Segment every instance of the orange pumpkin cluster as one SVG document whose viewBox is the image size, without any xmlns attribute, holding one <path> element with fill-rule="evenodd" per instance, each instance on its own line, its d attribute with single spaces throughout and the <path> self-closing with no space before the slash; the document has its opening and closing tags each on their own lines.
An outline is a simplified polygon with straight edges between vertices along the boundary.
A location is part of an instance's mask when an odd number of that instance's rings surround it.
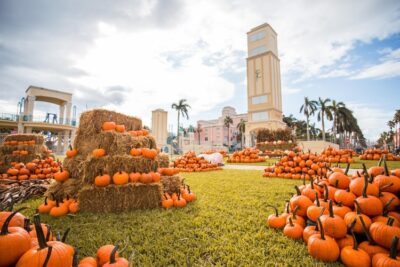
<svg viewBox="0 0 400 267">
<path fill-rule="evenodd" d="M 197 157 L 195 153 L 191 151 L 189 151 L 182 156 L 178 158 L 172 163 L 173 167 L 177 168 L 179 171 L 184 172 L 200 172 L 218 170 L 223 169 L 219 167 L 218 164 L 213 164 L 203 158 Z"/>
<path fill-rule="evenodd" d="M 107 186 L 111 184 L 120 185 L 124 185 L 130 183 L 141 183 L 145 184 L 154 183 L 159 183 L 161 178 L 161 173 L 159 172 L 152 172 L 146 173 L 132 172 L 128 174 L 129 173 L 122 171 L 115 173 L 112 177 L 108 174 L 104 173 L 105 174 L 100 174 L 97 176 L 95 178 L 94 184 L 99 187 L 103 187 Z"/>
<path fill-rule="evenodd" d="M 118 246 L 109 244 L 108 245 L 104 245 L 99 248 L 96 253 L 96 257 L 92 257 L 90 256 L 86 257 L 79 261 L 78 267 L 96 267 L 100 266 L 105 267 L 126 267 L 130 266 L 128 260 L 120 256 L 118 252 Z"/>
<path fill-rule="evenodd" d="M 171 195 L 167 194 L 169 193 L 164 193 L 162 200 L 162 206 L 167 209 L 174 207 L 181 208 L 186 207 L 187 203 L 196 201 L 196 194 L 191 191 L 189 186 L 185 185 L 183 187 L 182 186 L 178 192 L 179 193 L 174 193 Z"/>
<path fill-rule="evenodd" d="M 247 163 L 264 162 L 266 158 L 259 155 L 260 151 L 259 149 L 253 148 L 246 148 L 245 150 L 239 151 L 234 152 L 230 158 L 228 160 L 229 163 Z"/>
<path fill-rule="evenodd" d="M 102 125 L 102 130 L 105 131 L 115 131 L 121 133 L 122 133 L 126 132 L 126 128 L 125 125 L 117 125 L 115 122 L 111 121 L 107 121 L 109 122 L 104 122 Z M 129 134 L 133 136 L 147 136 L 149 133 L 149 131 L 145 129 L 141 129 L 141 130 L 132 131 L 128 131 Z"/>
<path fill-rule="evenodd" d="M 64 216 L 70 213 L 74 214 L 78 212 L 79 208 L 79 204 L 78 200 L 71 198 L 66 198 L 61 201 L 55 200 L 48 200 L 46 196 L 43 204 L 39 205 L 38 209 L 38 212 L 43 214 L 46 213 L 53 217 L 59 217 Z"/>
<path fill-rule="evenodd" d="M 60 170 L 61 164 L 59 161 L 56 161 L 50 157 L 45 159 L 39 160 L 40 159 L 35 159 L 25 164 L 21 162 L 17 163 L 18 162 L 12 162 L 11 165 L 12 167 L 7 170 L 7 172 L 1 175 L 1 179 L 20 180 L 25 180 L 32 179 L 30 180 L 41 179 L 45 179 L 52 178 Z"/>
<path fill-rule="evenodd" d="M 36 143 L 36 141 L 34 140 L 24 141 L 20 141 L 12 140 L 10 141 L 5 141 L 3 144 L 7 146 L 25 145 L 35 145 Z"/>
<path fill-rule="evenodd" d="M 361 156 L 360 154 L 360 159 L 365 160 L 378 160 L 384 156 L 388 161 L 400 161 L 400 157 L 395 155 L 391 153 L 388 152 L 390 151 L 383 149 L 367 149 Z"/>
<path fill-rule="evenodd" d="M 336 149 L 329 146 L 329 147 L 323 150 L 321 154 L 322 160 L 326 162 L 333 163 L 352 163 L 354 162 L 353 158 L 357 155 L 355 151 L 351 149 Z"/>
<path fill-rule="evenodd" d="M 280 215 L 274 206 L 275 213 L 270 215 L 267 220 L 269 227 L 283 230 L 283 234 L 290 238 L 304 241 L 311 256 L 318 260 L 325 262 L 334 262 L 339 259 L 347 266 L 388 266 L 399 266 L 400 258 L 396 255 L 400 247 L 398 240 L 400 236 L 400 214 L 397 210 L 400 204 L 400 200 L 397 196 L 400 192 L 400 169 L 389 172 L 385 163 L 385 167 L 376 166 L 366 170 L 364 165 L 364 172 L 349 176 L 340 168 L 334 168 L 328 172 L 325 178 L 319 177 L 312 179 L 308 185 L 295 186 L 296 193 L 287 203 L 285 212 Z M 366 240 L 358 244 L 354 234 L 359 234 L 365 236 Z M 307 225 L 308 220 L 315 223 Z"/>
<path fill-rule="evenodd" d="M 275 149 L 273 150 L 266 150 L 264 151 L 264 155 L 270 157 L 280 157 L 284 155 L 285 155 L 286 152 L 283 150 L 279 149 Z"/>
<path fill-rule="evenodd" d="M 326 174 L 328 165 L 321 157 L 311 153 L 304 153 L 300 152 L 296 153 L 291 150 L 287 155 L 283 157 L 273 166 L 266 167 L 263 176 L 266 177 L 277 177 L 291 179 L 309 179 L 317 175 L 322 175 Z"/>
</svg>

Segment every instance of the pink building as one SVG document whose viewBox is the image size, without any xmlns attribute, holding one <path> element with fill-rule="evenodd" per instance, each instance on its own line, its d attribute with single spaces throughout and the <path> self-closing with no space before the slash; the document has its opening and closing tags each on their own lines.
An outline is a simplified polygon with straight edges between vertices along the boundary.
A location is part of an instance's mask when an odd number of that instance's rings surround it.
<svg viewBox="0 0 400 267">
<path fill-rule="evenodd" d="M 224 145 L 228 146 L 228 129 L 224 125 L 224 119 L 228 116 L 232 118 L 233 124 L 230 125 L 229 132 L 229 145 L 235 145 L 241 141 L 237 142 L 237 137 L 239 134 L 237 127 L 238 124 L 242 119 L 247 122 L 247 114 L 237 114 L 235 108 L 227 106 L 229 107 L 223 107 L 221 116 L 217 119 L 209 120 L 201 120 L 197 122 L 197 127 L 201 128 L 200 137 L 200 145 L 206 145 L 212 147 L 221 147 Z M 196 132 L 195 137 L 195 143 L 198 144 L 199 140 L 198 134 Z"/>
</svg>

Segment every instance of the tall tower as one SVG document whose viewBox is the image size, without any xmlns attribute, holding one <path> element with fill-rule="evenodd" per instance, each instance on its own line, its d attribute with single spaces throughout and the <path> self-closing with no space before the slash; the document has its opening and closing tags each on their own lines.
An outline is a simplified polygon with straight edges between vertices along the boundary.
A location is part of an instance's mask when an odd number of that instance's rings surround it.
<svg viewBox="0 0 400 267">
<path fill-rule="evenodd" d="M 167 115 L 168 113 L 162 109 L 157 109 L 152 111 L 152 126 L 151 131 L 152 129 L 152 134 L 154 137 L 156 141 L 158 147 L 166 146 L 167 142 L 168 135 L 167 128 Z"/>
<path fill-rule="evenodd" d="M 269 24 L 266 23 L 252 29 L 247 34 L 248 47 L 247 68 L 248 122 L 246 126 L 246 145 L 251 146 L 255 145 L 255 130 L 262 128 L 276 129 L 286 127 L 282 120 L 282 101 L 281 86 L 280 61 L 278 57 L 277 42 L 277 34 Z"/>
</svg>

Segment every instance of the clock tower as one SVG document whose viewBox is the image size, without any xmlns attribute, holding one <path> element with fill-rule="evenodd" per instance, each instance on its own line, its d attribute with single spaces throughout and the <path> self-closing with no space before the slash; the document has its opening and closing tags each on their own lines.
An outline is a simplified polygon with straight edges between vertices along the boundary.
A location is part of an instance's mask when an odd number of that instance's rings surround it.
<svg viewBox="0 0 400 267">
<path fill-rule="evenodd" d="M 247 34 L 248 51 L 247 64 L 247 90 L 248 112 L 248 121 L 246 125 L 246 146 L 255 146 L 255 136 L 256 130 L 263 128 L 268 128 L 274 130 L 281 128 L 285 128 L 286 124 L 282 120 L 282 101 L 281 86 L 280 63 L 277 46 L 277 34 L 269 24 L 265 23 L 250 30 Z"/>
</svg>

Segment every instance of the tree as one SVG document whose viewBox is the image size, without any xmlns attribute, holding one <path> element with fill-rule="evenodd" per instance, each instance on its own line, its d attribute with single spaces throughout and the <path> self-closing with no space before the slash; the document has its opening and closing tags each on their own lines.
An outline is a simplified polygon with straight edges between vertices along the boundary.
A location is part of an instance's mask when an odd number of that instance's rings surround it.
<svg viewBox="0 0 400 267">
<path fill-rule="evenodd" d="M 186 99 L 182 99 L 177 103 L 173 103 L 171 106 L 171 108 L 176 110 L 178 114 L 177 123 L 177 148 L 179 148 L 179 138 L 180 116 L 182 113 L 182 117 L 186 117 L 186 119 L 189 119 L 188 110 L 190 108 L 191 108 L 189 104 L 185 103 L 188 101 Z"/>
<path fill-rule="evenodd" d="M 332 130 L 333 134 L 334 142 L 336 142 L 336 137 L 338 124 L 337 119 L 339 112 L 341 108 L 345 108 L 345 104 L 342 102 L 336 102 L 336 100 L 333 100 L 332 103 L 329 108 L 333 116 L 333 121 Z"/>
<path fill-rule="evenodd" d="M 242 118 L 239 123 L 238 123 L 236 127 L 239 131 L 241 135 L 241 149 L 243 149 L 244 139 L 244 135 L 245 131 L 246 123 Z"/>
<path fill-rule="evenodd" d="M 300 113 L 302 113 L 306 116 L 307 128 L 307 141 L 311 140 L 310 139 L 310 135 L 309 128 L 310 128 L 309 123 L 309 117 L 314 114 L 314 113 L 317 109 L 317 102 L 314 100 L 309 100 L 308 97 L 305 97 L 304 99 L 304 103 L 301 107 L 300 109 Z"/>
<path fill-rule="evenodd" d="M 224 119 L 224 126 L 227 127 L 228 131 L 228 149 L 230 146 L 230 142 L 229 137 L 230 139 L 229 135 L 230 125 L 233 124 L 233 121 L 231 117 L 230 116 L 226 116 Z"/>
<path fill-rule="evenodd" d="M 319 97 L 318 103 L 317 103 L 319 111 L 317 117 L 318 121 L 321 121 L 322 125 L 322 138 L 324 142 L 325 140 L 325 120 L 324 122 L 325 117 L 325 115 L 328 120 L 332 120 L 332 115 L 331 108 L 329 104 L 329 103 L 331 100 L 329 98 L 325 99 L 321 99 L 321 97 Z"/>
</svg>

